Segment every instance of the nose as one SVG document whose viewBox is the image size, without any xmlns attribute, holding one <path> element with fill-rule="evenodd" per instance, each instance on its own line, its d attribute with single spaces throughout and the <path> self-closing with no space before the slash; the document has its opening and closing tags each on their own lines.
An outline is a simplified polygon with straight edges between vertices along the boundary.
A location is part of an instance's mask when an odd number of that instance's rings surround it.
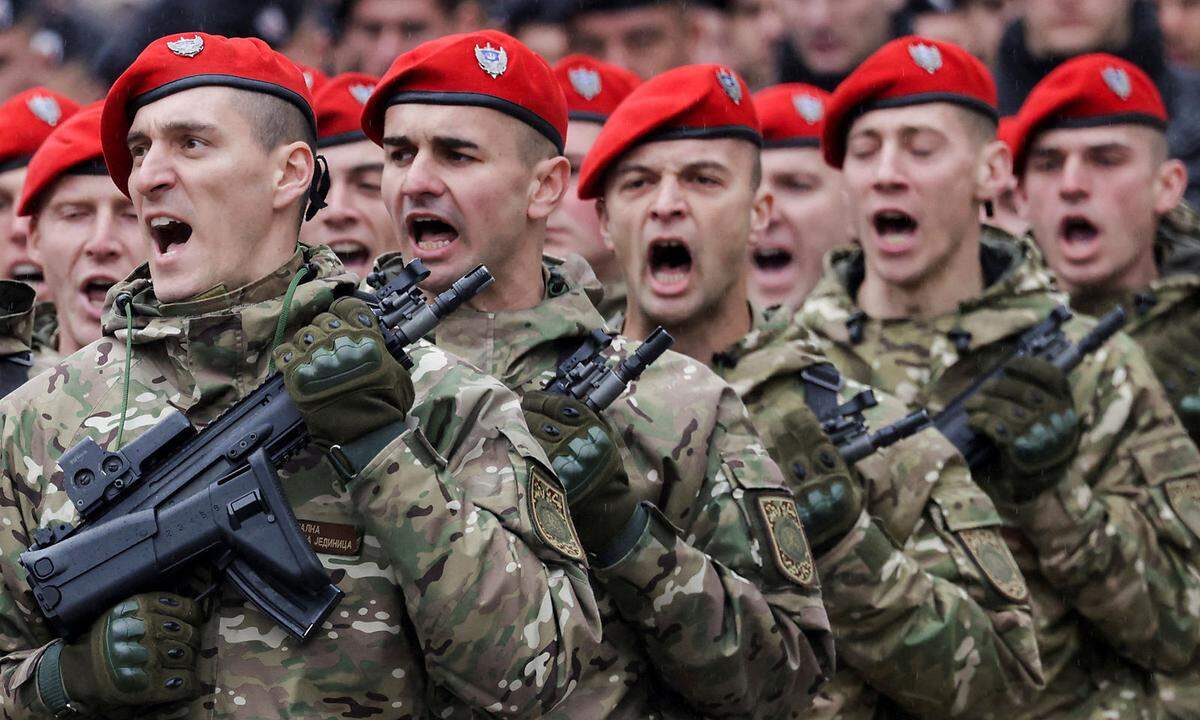
<svg viewBox="0 0 1200 720">
<path fill-rule="evenodd" d="M 84 248 L 84 252 L 87 257 L 100 263 L 113 261 L 120 256 L 122 247 L 116 238 L 116 214 L 111 208 L 104 208 L 98 213 Z"/>
<path fill-rule="evenodd" d="M 173 186 L 176 180 L 172 165 L 165 150 L 159 150 L 154 145 L 146 150 L 139 163 L 136 163 L 131 171 L 128 184 L 130 191 L 145 197 L 152 197 Z"/>
<path fill-rule="evenodd" d="M 685 217 L 687 211 L 687 207 L 677 181 L 674 177 L 666 177 L 661 182 L 650 209 L 651 218 L 661 223 L 667 224 Z"/>
<path fill-rule="evenodd" d="M 900 165 L 900 151 L 896 144 L 886 141 L 879 150 L 874 170 L 873 187 L 876 191 L 889 194 L 901 191 L 907 188 L 907 181 Z"/>
<path fill-rule="evenodd" d="M 326 201 L 327 205 L 318 216 L 322 224 L 332 230 L 342 230 L 354 224 L 358 218 L 350 202 L 348 183 L 343 180 L 335 180 L 331 185 Z"/>
<path fill-rule="evenodd" d="M 1064 163 L 1059 190 L 1060 197 L 1064 200 L 1070 202 L 1079 202 L 1087 198 L 1090 192 L 1090 186 L 1088 174 L 1081 157 L 1071 155 Z"/>
<path fill-rule="evenodd" d="M 415 197 L 427 195 L 440 196 L 445 192 L 445 185 L 441 180 L 426 153 L 418 152 L 411 163 L 405 168 L 399 171 L 404 174 L 398 187 L 402 196 L 409 197 Z"/>
<path fill-rule="evenodd" d="M 31 227 L 30 228 L 31 218 L 28 216 L 24 216 L 14 215 L 10 230 L 9 242 L 18 247 L 22 248 L 26 247 Z"/>
</svg>

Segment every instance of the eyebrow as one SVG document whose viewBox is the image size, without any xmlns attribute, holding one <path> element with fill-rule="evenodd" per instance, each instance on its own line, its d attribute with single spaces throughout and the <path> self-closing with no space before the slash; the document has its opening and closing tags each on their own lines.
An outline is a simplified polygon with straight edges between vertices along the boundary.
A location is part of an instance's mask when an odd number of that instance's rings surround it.
<svg viewBox="0 0 1200 720">
<path fill-rule="evenodd" d="M 434 144 L 442 148 L 455 149 L 480 149 L 480 146 L 476 143 L 466 139 L 449 136 L 435 136 L 433 140 Z M 416 144 L 412 139 L 405 135 L 400 135 L 396 136 L 387 136 L 383 138 L 383 142 L 384 146 L 389 146 L 412 145 Z"/>
<path fill-rule="evenodd" d="M 184 133 L 198 133 L 215 131 L 218 127 L 214 124 L 197 121 L 170 121 L 162 125 L 161 128 L 164 132 L 177 134 Z M 148 137 L 146 133 L 141 131 L 130 131 L 127 137 L 127 144 L 132 144 L 135 142 L 144 140 Z"/>
<path fill-rule="evenodd" d="M 731 171 L 728 166 L 716 160 L 697 160 L 686 164 L 679 170 L 684 171 L 693 171 L 709 169 L 725 172 Z M 614 174 L 624 174 L 634 172 L 659 173 L 659 169 L 649 167 L 644 165 L 631 163 L 619 165 L 614 172 Z"/>
<path fill-rule="evenodd" d="M 377 171 L 381 172 L 384 167 L 383 163 L 377 162 L 370 162 L 356 165 L 351 167 L 348 172 L 352 174 L 367 172 Z"/>
</svg>

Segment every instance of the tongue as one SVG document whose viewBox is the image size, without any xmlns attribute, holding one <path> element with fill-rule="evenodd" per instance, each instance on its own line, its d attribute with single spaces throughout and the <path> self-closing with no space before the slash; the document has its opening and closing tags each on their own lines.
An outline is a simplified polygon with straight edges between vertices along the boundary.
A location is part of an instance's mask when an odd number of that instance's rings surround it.
<svg viewBox="0 0 1200 720">
<path fill-rule="evenodd" d="M 1096 233 L 1095 229 L 1087 226 L 1079 225 L 1071 225 L 1066 229 L 1065 238 L 1069 243 L 1082 243 L 1091 241 L 1096 237 Z"/>
</svg>

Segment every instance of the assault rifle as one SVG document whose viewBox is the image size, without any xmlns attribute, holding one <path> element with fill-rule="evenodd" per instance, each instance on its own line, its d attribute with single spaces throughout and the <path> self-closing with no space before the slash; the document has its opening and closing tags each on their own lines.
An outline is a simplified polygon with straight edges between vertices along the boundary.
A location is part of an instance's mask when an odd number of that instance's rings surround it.
<svg viewBox="0 0 1200 720">
<path fill-rule="evenodd" d="M 659 325 L 632 354 L 612 368 L 608 367 L 602 354 L 610 345 L 615 336 L 602 329 L 594 329 L 587 340 L 570 356 L 558 365 L 555 378 L 544 387 L 546 391 L 573 397 L 583 402 L 594 411 L 599 412 L 606 408 L 659 357 L 674 343 L 672 336 Z"/>
<path fill-rule="evenodd" d="M 1074 315 L 1061 304 L 1052 310 L 1049 316 L 1020 335 L 1013 348 L 1006 357 L 955 397 L 933 420 L 934 425 L 957 447 L 966 459 L 973 473 L 982 472 L 996 460 L 996 448 L 987 438 L 977 433 L 969 427 L 965 403 L 989 381 L 1003 374 L 1008 363 L 1016 357 L 1038 357 L 1050 362 L 1065 373 L 1072 371 L 1086 356 L 1099 348 L 1120 329 L 1126 320 L 1126 311 L 1119 306 L 1101 318 L 1093 329 L 1076 344 L 1072 344 L 1062 329 L 1062 325 Z"/>
<path fill-rule="evenodd" d="M 865 422 L 862 411 L 876 405 L 877 401 L 871 389 L 859 393 L 838 408 L 835 416 L 822 422 L 823 429 L 848 464 L 852 464 L 918 432 L 930 425 L 930 418 L 926 409 L 920 409 L 872 433 Z"/>
<path fill-rule="evenodd" d="M 107 451 L 89 437 L 66 451 L 59 460 L 68 496 L 81 517 L 78 524 L 57 523 L 34 532 L 34 543 L 20 558 L 39 608 L 57 633 L 71 637 L 87 629 L 100 612 L 130 595 L 150 589 L 199 562 L 208 561 L 250 602 L 297 639 L 305 640 L 343 598 L 300 531 L 275 470 L 310 441 L 303 419 L 289 395 L 279 372 L 198 432 L 181 412 L 171 412 L 151 429 L 119 450 Z M 416 259 L 369 299 L 390 353 L 409 368 L 413 364 L 404 349 L 434 328 L 442 318 L 487 287 L 494 279 L 482 265 L 427 304 L 416 285 L 430 273 Z"/>
</svg>

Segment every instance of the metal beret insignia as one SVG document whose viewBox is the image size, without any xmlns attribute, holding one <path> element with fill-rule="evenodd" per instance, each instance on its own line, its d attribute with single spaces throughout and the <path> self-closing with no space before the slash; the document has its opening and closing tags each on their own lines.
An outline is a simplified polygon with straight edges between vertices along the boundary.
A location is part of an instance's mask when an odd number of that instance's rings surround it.
<svg viewBox="0 0 1200 720">
<path fill-rule="evenodd" d="M 1132 95 L 1132 87 L 1130 78 L 1127 72 L 1122 68 L 1110 66 L 1101 71 L 1101 75 L 1103 80 L 1109 89 L 1122 100 L 1126 100 Z"/>
<path fill-rule="evenodd" d="M 474 53 L 480 68 L 494 79 L 506 72 L 508 59 L 506 51 L 503 47 L 493 48 L 488 41 L 482 49 L 477 44 L 474 48 Z"/>
<path fill-rule="evenodd" d="M 568 77 L 572 87 L 581 96 L 590 101 L 599 95 L 602 89 L 602 82 L 599 73 L 593 69 L 585 67 L 579 67 L 568 70 Z"/>
<path fill-rule="evenodd" d="M 530 511 L 535 529 L 542 540 L 565 556 L 580 561 L 584 560 L 584 550 L 570 518 L 566 495 L 540 466 L 531 465 L 529 492 Z"/>
<path fill-rule="evenodd" d="M 767 494 L 758 496 L 757 501 L 767 532 L 771 552 L 780 571 L 789 579 L 798 585 L 810 587 L 816 584 L 816 573 L 815 566 L 794 501 L 791 497 Z"/>
<path fill-rule="evenodd" d="M 1004 597 L 1014 602 L 1025 602 L 1028 598 L 1028 590 L 1023 577 L 1003 538 L 995 528 L 986 527 L 959 530 L 957 533 L 968 553 L 996 590 Z"/>
<path fill-rule="evenodd" d="M 735 105 L 740 105 L 742 97 L 742 90 L 737 78 L 732 71 L 726 68 L 721 68 L 716 71 L 716 76 L 719 84 Z"/>
<path fill-rule="evenodd" d="M 909 44 L 909 53 L 915 64 L 930 74 L 933 74 L 942 67 L 943 63 L 942 57 L 939 49 L 935 46 L 923 43 Z"/>
<path fill-rule="evenodd" d="M 173 53 L 179 56 L 190 58 L 197 56 L 204 48 L 204 40 L 200 35 L 196 35 L 192 38 L 181 37 L 176 40 L 167 42 L 167 48 Z"/>
<path fill-rule="evenodd" d="M 54 97 L 43 95 L 34 95 L 27 99 L 26 104 L 31 113 L 44 122 L 52 127 L 56 127 L 62 117 L 62 111 L 60 105 Z"/>
<path fill-rule="evenodd" d="M 810 125 L 814 125 L 820 121 L 824 114 L 824 105 L 818 97 L 805 93 L 792 96 L 792 103 L 798 114 Z"/>
<path fill-rule="evenodd" d="M 356 84 L 349 87 L 349 92 L 355 100 L 361 104 L 365 105 L 370 97 L 374 89 L 372 85 L 364 84 Z"/>
</svg>

